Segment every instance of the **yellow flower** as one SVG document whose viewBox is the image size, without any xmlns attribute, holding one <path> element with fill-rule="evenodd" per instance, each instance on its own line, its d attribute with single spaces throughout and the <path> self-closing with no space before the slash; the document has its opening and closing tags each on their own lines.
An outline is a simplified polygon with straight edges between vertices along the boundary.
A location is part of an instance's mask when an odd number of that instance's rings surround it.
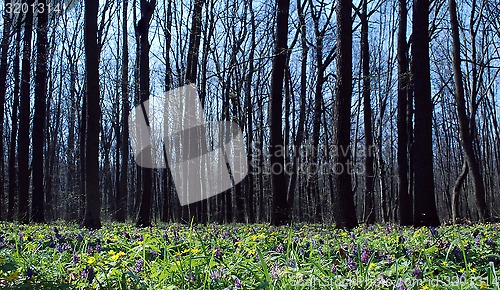
<svg viewBox="0 0 500 290">
<path fill-rule="evenodd" d="M 93 264 L 95 262 L 95 258 L 94 257 L 90 257 L 87 262 L 89 263 L 87 264 Z"/>
<path fill-rule="evenodd" d="M 373 268 L 377 265 L 374 263 L 370 263 L 369 265 L 369 269 Z"/>
<path fill-rule="evenodd" d="M 256 250 L 254 249 L 252 249 L 248 251 L 249 256 L 250 255 L 254 255 L 256 252 Z"/>
<path fill-rule="evenodd" d="M 464 270 L 463 268 L 458 271 L 460 273 L 464 273 L 465 272 L 465 268 Z"/>
<path fill-rule="evenodd" d="M 480 285 L 481 290 L 482 289 L 484 289 L 488 288 L 488 284 L 483 281 Z"/>
<path fill-rule="evenodd" d="M 447 262 L 446 261 L 442 261 L 442 266 L 446 266 L 447 264 Z"/>
<path fill-rule="evenodd" d="M 182 254 L 183 252 L 183 254 L 188 253 L 189 253 L 190 250 L 188 249 L 184 249 L 186 250 L 183 250 Z"/>
<path fill-rule="evenodd" d="M 477 269 L 476 268 L 472 268 L 471 271 L 472 275 L 473 274 L 477 273 Z"/>
<path fill-rule="evenodd" d="M 196 254 L 200 252 L 200 250 L 195 247 L 196 248 L 194 248 L 190 251 L 194 254 Z"/>
<path fill-rule="evenodd" d="M 430 288 L 426 285 L 425 285 L 421 287 L 420 290 L 427 290 Z"/>
<path fill-rule="evenodd" d="M 109 253 L 109 255 L 115 255 L 115 251 L 113 250 L 111 250 L 107 253 Z"/>
<path fill-rule="evenodd" d="M 243 244 L 242 243 L 242 241 L 238 241 L 233 244 L 236 246 Z"/>
</svg>

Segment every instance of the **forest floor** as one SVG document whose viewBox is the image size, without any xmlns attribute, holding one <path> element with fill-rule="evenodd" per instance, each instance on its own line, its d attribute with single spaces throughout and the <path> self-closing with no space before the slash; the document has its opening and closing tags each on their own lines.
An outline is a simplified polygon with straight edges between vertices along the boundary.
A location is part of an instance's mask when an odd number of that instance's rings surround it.
<svg viewBox="0 0 500 290">
<path fill-rule="evenodd" d="M 101 230 L 91 231 L 65 223 L 46 225 L 22 225 L 10 223 L 0 223 L 0 288 L 31 289 L 263 289 L 499 289 L 500 263 L 500 225 L 480 224 L 418 229 L 393 225 L 361 226 L 351 231 L 336 230 L 330 225 L 315 225 L 301 224 L 285 227 L 275 227 L 268 225 L 203 225 L 159 224 L 153 228 L 138 229 L 129 224 L 106 223 Z"/>
</svg>

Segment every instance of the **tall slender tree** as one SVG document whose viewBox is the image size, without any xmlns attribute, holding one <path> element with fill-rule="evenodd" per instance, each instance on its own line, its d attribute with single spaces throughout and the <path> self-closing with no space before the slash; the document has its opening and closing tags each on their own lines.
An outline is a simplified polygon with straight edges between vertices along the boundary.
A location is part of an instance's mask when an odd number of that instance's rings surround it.
<svg viewBox="0 0 500 290">
<path fill-rule="evenodd" d="M 86 137 L 85 160 L 85 194 L 86 192 L 85 212 L 83 224 L 86 228 L 97 229 L 101 227 L 101 199 L 99 183 L 99 139 L 101 112 L 100 103 L 99 74 L 98 31 L 97 23 L 99 0 L 89 0 L 85 2 L 85 24 L 84 29 L 86 65 L 86 104 L 87 110 L 85 115 L 86 121 L 86 128 L 85 133 Z"/>
<path fill-rule="evenodd" d="M 332 198 L 336 228 L 352 228 L 357 225 L 357 221 L 353 195 L 351 178 L 349 168 L 351 168 L 350 159 L 350 142 L 352 83 L 352 21 L 351 12 L 352 2 L 347 0 L 340 0 L 337 4 L 337 45 L 338 49 L 337 60 L 337 67 L 338 77 L 336 85 L 336 97 L 334 110 L 334 146 L 337 150 L 333 157 L 333 165 L 342 167 L 340 172 L 336 172 L 333 178 Z"/>
<path fill-rule="evenodd" d="M 485 198 L 485 192 L 483 180 L 480 170 L 479 162 L 473 147 L 473 138 L 471 134 L 471 130 L 469 125 L 471 121 L 467 114 L 463 80 L 463 76 L 461 68 L 460 39 L 459 27 L 457 13 L 457 5 L 455 0 L 449 0 L 449 8 L 452 37 L 452 43 L 453 65 L 455 88 L 455 102 L 458 115 L 460 138 L 462 147 L 467 165 L 464 165 L 464 173 L 468 167 L 471 174 L 472 183 L 476 205 L 480 221 L 489 221 L 490 215 Z M 456 204 L 453 202 L 452 207 L 454 210 L 454 218 L 456 215 Z M 464 178 L 459 176 L 459 180 Z"/>
<path fill-rule="evenodd" d="M 46 114 L 47 82 L 47 49 L 48 43 L 47 39 L 48 29 L 48 11 L 38 11 L 37 18 L 37 23 L 36 34 L 37 40 L 36 44 L 37 54 L 37 58 L 35 80 L 35 90 L 34 113 L 32 145 L 33 149 L 33 159 L 32 163 L 33 171 L 32 213 L 32 220 L 35 222 L 45 222 L 45 216 L 44 210 L 45 200 L 44 171 L 44 154 Z M 46 6 L 46 0 L 38 0 L 39 5 Z"/>
<path fill-rule="evenodd" d="M 137 25 L 138 32 L 140 36 L 140 59 L 139 68 L 140 82 L 139 87 L 141 104 L 148 100 L 150 95 L 149 56 L 150 46 L 148 38 L 148 34 L 150 23 L 156 4 L 155 0 L 150 1 L 144 0 L 140 0 L 141 14 L 141 18 Z M 141 168 L 142 182 L 142 197 L 137 222 L 137 226 L 142 227 L 146 227 L 151 226 L 152 182 L 153 182 L 152 173 L 152 168 Z M 147 148 L 143 154 L 152 155 L 151 148 Z"/>
<path fill-rule="evenodd" d="M 272 174 L 271 178 L 272 206 L 272 215 L 271 220 L 272 224 L 277 225 L 288 223 L 290 218 L 289 205 L 287 194 L 287 189 L 284 185 L 286 184 L 284 150 L 284 144 L 282 128 L 282 114 L 283 92 L 283 87 L 287 53 L 288 27 L 288 23 L 290 0 L 277 0 L 277 12 L 274 51 L 272 67 L 271 80 L 270 126 L 270 138 L 271 170 Z"/>
<path fill-rule="evenodd" d="M 406 39 L 407 29 L 407 4 L 406 0 L 399 0 L 399 8 L 400 18 L 398 26 L 398 45 L 397 49 L 398 69 L 398 101 L 397 130 L 398 134 L 397 153 L 398 172 L 399 216 L 401 225 L 410 225 L 412 222 L 412 212 L 411 199 L 409 195 L 408 167 L 408 132 L 407 111 L 408 101 L 409 79 L 408 48 Z"/>
<path fill-rule="evenodd" d="M 116 217 L 117 221 L 124 222 L 127 216 L 128 186 L 128 173 L 129 151 L 129 140 L 128 117 L 130 109 L 128 83 L 129 74 L 128 70 L 129 68 L 128 61 L 129 63 L 128 40 L 128 0 L 123 0 L 123 11 L 122 28 L 123 32 L 122 51 L 122 78 L 121 82 L 122 104 L 122 120 L 121 145 L 120 152 L 121 150 L 121 161 L 119 189 L 118 189 L 116 198 L 117 200 L 117 206 Z"/>
<path fill-rule="evenodd" d="M 370 63 L 369 34 L 368 0 L 363 0 L 361 12 L 361 51 L 362 65 L 363 87 L 362 98 L 363 96 L 363 116 L 365 140 L 364 148 L 365 168 L 365 209 L 364 216 L 366 223 L 371 224 L 375 222 L 374 193 L 374 154 L 373 149 L 374 145 L 373 138 L 372 113 L 371 102 L 371 86 Z"/>
<path fill-rule="evenodd" d="M 429 30 L 429 0 L 414 0 L 413 17 L 412 64 L 413 89 L 415 109 L 414 134 L 414 142 L 413 146 L 414 154 L 414 208 L 415 212 L 414 221 L 415 225 L 420 226 L 434 226 L 439 225 L 439 218 L 437 214 L 435 194 L 433 160 L 432 120 L 433 110 L 431 95 L 430 63 L 429 48 L 430 43 Z"/>
<path fill-rule="evenodd" d="M 22 80 L 20 98 L 19 130 L 18 143 L 18 179 L 19 185 L 18 220 L 22 223 L 29 223 L 29 189 L 30 183 L 29 160 L 29 152 L 30 104 L 31 63 L 32 31 L 33 33 L 33 10 L 28 8 L 28 12 L 25 14 L 24 27 L 23 51 L 22 66 Z M 25 2 L 30 8 L 34 1 L 32 0 L 28 0 Z"/>
<path fill-rule="evenodd" d="M 0 45 L 0 152 L 5 152 L 4 151 L 4 142 L 3 138 L 4 126 L 5 104 L 5 98 L 7 86 L 6 85 L 8 66 L 8 54 L 9 46 L 11 35 L 11 27 L 12 25 L 11 16 L 5 9 L 3 16 L 3 26 L 2 39 Z M 3 217 L 4 183 L 4 154 L 2 153 L 0 156 L 0 221 Z M 5 3 L 12 3 L 12 1 L 9 1 Z"/>
</svg>

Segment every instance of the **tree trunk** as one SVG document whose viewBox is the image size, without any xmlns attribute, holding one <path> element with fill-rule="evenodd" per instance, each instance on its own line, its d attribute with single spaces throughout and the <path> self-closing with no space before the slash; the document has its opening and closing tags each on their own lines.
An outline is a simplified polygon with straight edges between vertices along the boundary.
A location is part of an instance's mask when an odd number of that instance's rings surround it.
<svg viewBox="0 0 500 290">
<path fill-rule="evenodd" d="M 354 203 L 350 172 L 350 126 L 352 87 L 352 20 L 351 13 L 352 1 L 340 0 L 337 5 L 337 45 L 338 49 L 337 64 L 337 69 L 338 77 L 336 87 L 336 97 L 334 110 L 334 126 L 335 126 L 333 139 L 335 150 L 333 158 L 333 163 L 335 167 L 342 166 L 341 172 L 336 172 L 333 179 L 332 197 L 333 207 L 333 213 L 337 228 L 354 228 L 357 224 L 356 213 Z"/>
<path fill-rule="evenodd" d="M 408 138 L 407 115 L 409 80 L 407 49 L 406 33 L 407 34 L 407 5 L 406 0 L 399 0 L 400 21 L 398 27 L 398 49 L 397 53 L 398 63 L 398 108 L 397 125 L 398 137 L 397 152 L 398 174 L 399 212 L 400 225 L 410 225 L 412 222 L 412 207 L 408 187 Z"/>
<path fill-rule="evenodd" d="M 473 147 L 473 137 L 471 134 L 471 129 L 469 126 L 471 119 L 467 116 L 463 80 L 461 68 L 460 45 L 459 26 L 457 16 L 456 0 L 449 0 L 450 23 L 452 31 L 453 51 L 453 64 L 455 88 L 455 101 L 457 108 L 461 144 L 464 151 L 464 155 L 471 174 L 475 200 L 480 221 L 490 221 L 490 215 L 486 203 L 485 192 L 483 180 L 480 170 L 478 158 L 475 155 Z"/>
<path fill-rule="evenodd" d="M 12 221 L 14 217 L 15 205 L 15 198 L 17 190 L 17 181 L 16 158 L 16 139 L 18 132 L 18 112 L 19 102 L 20 80 L 19 82 L 20 74 L 20 66 L 21 34 L 21 21 L 19 17 L 18 23 L 16 23 L 16 30 L 15 53 L 13 67 L 13 71 L 14 85 L 12 115 L 11 120 L 12 124 L 9 148 L 8 167 L 9 180 L 8 201 L 7 220 Z"/>
<path fill-rule="evenodd" d="M 31 79 L 30 75 L 31 65 L 31 50 L 33 23 L 33 13 L 32 9 L 29 9 L 25 16 L 25 26 L 22 65 L 22 83 L 21 88 L 20 103 L 18 147 L 18 165 L 19 199 L 18 220 L 22 223 L 29 223 L 29 194 L 30 180 L 29 157 L 29 148 L 30 142 L 29 138 L 30 118 L 30 87 Z M 33 3 L 33 0 L 28 0 L 26 2 L 30 8 Z"/>
<path fill-rule="evenodd" d="M 122 96 L 122 127 L 120 148 L 121 154 L 121 163 L 120 174 L 119 189 L 116 196 L 117 202 L 116 220 L 123 223 L 127 217 L 128 191 L 128 173 L 129 151 L 129 135 L 128 120 L 130 107 L 129 98 L 128 82 L 129 74 L 128 70 L 129 66 L 128 37 L 128 0 L 123 0 L 123 18 L 122 27 L 123 31 L 122 56 L 122 80 L 121 84 Z"/>
<path fill-rule="evenodd" d="M 361 23 L 361 47 L 362 63 L 363 85 L 363 93 L 362 91 L 363 101 L 364 129 L 365 137 L 365 148 L 364 152 L 365 156 L 365 195 L 364 218 L 367 224 L 372 224 L 375 222 L 374 199 L 374 154 L 373 150 L 374 146 L 373 139 L 372 116 L 371 101 L 371 85 L 370 66 L 369 43 L 369 28 L 367 6 L 369 0 L 363 0 L 362 6 Z"/>
<path fill-rule="evenodd" d="M 101 211 L 101 199 L 99 183 L 99 138 L 101 111 L 100 106 L 99 73 L 99 58 L 97 32 L 98 34 L 97 23 L 98 9 L 99 1 L 95 0 L 87 0 L 85 3 L 85 28 L 84 32 L 85 40 L 86 72 L 86 98 L 87 102 L 86 123 L 86 137 L 85 160 L 86 167 L 85 182 L 86 195 L 85 214 L 83 224 L 86 228 L 95 229 L 99 229 L 101 225 L 100 215 Z"/>
<path fill-rule="evenodd" d="M 48 16 L 47 11 L 37 13 L 37 30 L 36 28 L 37 40 L 36 46 L 37 52 L 37 59 L 35 81 L 35 100 L 34 105 L 35 109 L 34 113 L 32 146 L 33 148 L 33 159 L 32 163 L 33 169 L 32 215 L 33 222 L 45 222 L 45 216 L 44 209 L 45 199 L 44 176 L 44 144 L 46 117 L 47 80 L 47 52 Z M 38 0 L 39 5 L 45 6 L 47 0 Z"/>
<path fill-rule="evenodd" d="M 273 197 L 272 208 L 272 217 L 271 224 L 278 225 L 288 223 L 290 218 L 289 207 L 289 202 L 287 198 L 287 188 L 282 185 L 286 184 L 284 152 L 285 153 L 282 128 L 282 114 L 283 86 L 287 52 L 288 26 L 288 21 L 290 0 L 277 0 L 277 10 L 275 42 L 274 53 L 271 77 L 271 91 L 270 116 L 270 133 L 271 175 L 271 192 Z"/>
<path fill-rule="evenodd" d="M 412 50 L 413 64 L 413 75 L 415 106 L 414 147 L 413 145 L 414 154 L 415 186 L 414 184 L 415 218 L 414 222 L 416 226 L 435 226 L 439 225 L 439 219 L 437 213 L 435 195 L 433 167 L 433 154 L 432 125 L 433 106 L 431 98 L 431 90 L 430 69 L 429 46 L 430 41 L 428 28 L 429 16 L 429 0 L 414 0 L 413 23 L 413 46 Z"/>
<path fill-rule="evenodd" d="M 149 55 L 150 45 L 148 39 L 148 31 L 150 26 L 150 22 L 155 8 L 156 2 L 155 0 L 150 1 L 144 0 L 140 0 L 141 8 L 141 18 L 138 23 L 138 26 L 140 38 L 140 85 L 139 83 L 141 105 L 149 99 L 150 92 L 149 91 L 150 82 L 149 69 Z M 151 226 L 152 182 L 152 168 L 141 168 L 142 182 L 142 197 L 137 222 L 137 226 L 142 227 L 147 227 Z M 152 155 L 151 148 L 148 148 L 141 154 Z"/>
<path fill-rule="evenodd" d="M 0 158 L 0 220 L 2 220 L 4 211 L 3 207 L 4 195 L 4 167 L 5 169 L 4 160 L 4 137 L 3 139 L 4 126 L 5 106 L 6 84 L 8 68 L 8 55 L 9 45 L 11 37 L 11 32 L 12 20 L 10 16 L 6 11 L 3 16 L 3 27 L 2 40 L 0 46 L 0 107 L 0 153 L 1 151 Z M 5 2 L 7 3 L 12 3 L 12 1 Z"/>
</svg>

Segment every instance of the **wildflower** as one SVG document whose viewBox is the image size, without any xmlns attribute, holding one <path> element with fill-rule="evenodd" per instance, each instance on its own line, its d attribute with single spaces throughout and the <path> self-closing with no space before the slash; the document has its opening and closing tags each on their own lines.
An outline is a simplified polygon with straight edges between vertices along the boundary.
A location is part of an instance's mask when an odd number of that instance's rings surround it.
<svg viewBox="0 0 500 290">
<path fill-rule="evenodd" d="M 331 271 L 334 275 L 335 274 L 337 273 L 337 269 L 335 265 L 336 264 L 332 265 Z"/>
<path fill-rule="evenodd" d="M 216 259 L 221 259 L 223 254 L 220 248 L 219 247 L 215 247 L 214 251 L 214 255 Z"/>
<path fill-rule="evenodd" d="M 242 288 L 243 286 L 241 282 L 238 278 L 235 278 L 235 288 Z"/>
<path fill-rule="evenodd" d="M 135 272 L 140 273 L 142 271 L 143 265 L 143 260 L 144 259 L 140 258 L 136 261 Z"/>
<path fill-rule="evenodd" d="M 477 273 L 477 269 L 475 268 L 473 268 L 469 271 L 473 274 L 476 274 Z"/>
<path fill-rule="evenodd" d="M 193 254 L 196 254 L 200 252 L 200 250 L 199 249 L 195 247 L 196 248 L 191 249 L 191 253 Z"/>
<path fill-rule="evenodd" d="M 78 264 L 79 260 L 79 258 L 78 254 L 74 253 L 73 256 L 73 262 L 74 264 Z"/>
<path fill-rule="evenodd" d="M 279 267 L 279 266 L 278 262 L 276 262 L 271 272 L 271 276 L 272 275 L 274 279 L 278 279 L 279 277 L 278 273 Z"/>
<path fill-rule="evenodd" d="M 193 272 L 189 272 L 191 273 L 185 276 L 185 280 L 189 282 L 194 282 L 196 281 L 196 277 L 194 273 Z"/>
<path fill-rule="evenodd" d="M 88 266 L 83 270 L 82 274 L 82 278 L 87 280 L 89 282 L 87 283 L 92 283 L 92 282 L 95 277 L 95 273 L 93 267 L 88 267 Z"/>
<path fill-rule="evenodd" d="M 371 269 L 375 267 L 377 265 L 374 263 L 370 263 L 369 265 L 369 269 Z"/>
<path fill-rule="evenodd" d="M 276 249 L 277 252 L 282 253 L 284 249 L 283 245 L 281 244 L 279 244 Z"/>
<path fill-rule="evenodd" d="M 442 263 L 442 266 L 447 266 L 447 261 L 442 261 L 441 265 Z"/>
<path fill-rule="evenodd" d="M 361 262 L 363 263 L 367 263 L 370 257 L 370 254 L 368 249 L 367 248 L 363 248 L 361 256 Z"/>
<path fill-rule="evenodd" d="M 481 281 L 480 288 L 480 289 L 484 289 L 488 288 L 488 284 L 487 283 L 483 281 L 482 283 Z"/>
<path fill-rule="evenodd" d="M 217 281 L 219 278 L 218 272 L 214 270 L 215 271 L 211 271 L 210 276 L 210 277 L 213 282 L 217 282 Z"/>
<path fill-rule="evenodd" d="M 397 283 L 396 286 L 397 289 L 400 290 L 405 290 L 405 287 L 403 282 L 401 278 L 400 278 Z"/>
<path fill-rule="evenodd" d="M 417 279 L 421 279 L 422 277 L 422 272 L 419 268 L 415 268 L 413 272 L 412 271 L 412 276 L 416 278 Z"/>
<path fill-rule="evenodd" d="M 422 290 L 427 290 L 430 288 L 426 285 L 424 285 L 419 289 Z"/>
<path fill-rule="evenodd" d="M 357 267 L 356 266 L 356 265 L 350 256 L 349 258 L 348 256 L 348 266 L 351 271 L 355 271 Z"/>
<path fill-rule="evenodd" d="M 94 257 L 90 257 L 87 262 L 90 266 L 92 264 L 95 263 L 96 259 Z"/>
</svg>

